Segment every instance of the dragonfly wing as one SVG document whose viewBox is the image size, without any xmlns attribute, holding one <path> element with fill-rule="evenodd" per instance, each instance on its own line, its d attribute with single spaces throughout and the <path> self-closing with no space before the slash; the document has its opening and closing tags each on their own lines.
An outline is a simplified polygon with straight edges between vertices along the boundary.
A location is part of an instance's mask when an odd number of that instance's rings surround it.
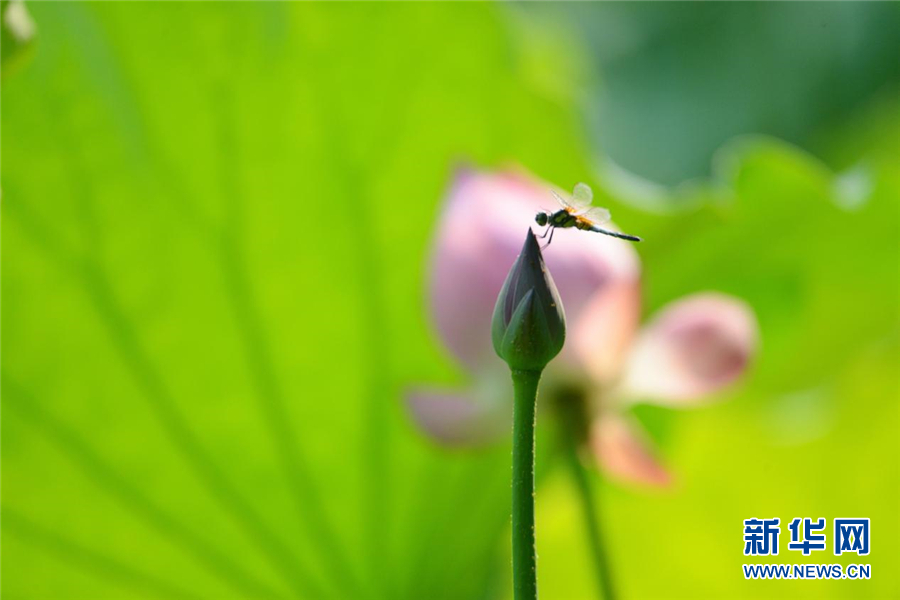
<svg viewBox="0 0 900 600">
<path fill-rule="evenodd" d="M 593 224 L 598 225 L 603 225 L 609 222 L 611 217 L 610 213 L 607 209 L 599 207 L 594 207 L 579 215 L 583 219 L 587 220 Z"/>
<path fill-rule="evenodd" d="M 572 196 L 572 200 L 577 206 L 581 206 L 585 208 L 592 203 L 593 196 L 591 188 L 586 183 L 577 183 L 574 187 Z"/>
<path fill-rule="evenodd" d="M 553 190 L 550 190 L 551 193 L 556 200 L 559 205 L 570 212 L 575 213 L 580 211 L 572 204 L 572 202 L 561 194 Z"/>
<path fill-rule="evenodd" d="M 582 198 L 568 197 L 567 195 L 561 194 L 553 190 L 550 191 L 560 206 L 573 214 L 580 214 L 590 207 L 591 201 L 589 197 L 586 202 L 582 196 Z"/>
</svg>

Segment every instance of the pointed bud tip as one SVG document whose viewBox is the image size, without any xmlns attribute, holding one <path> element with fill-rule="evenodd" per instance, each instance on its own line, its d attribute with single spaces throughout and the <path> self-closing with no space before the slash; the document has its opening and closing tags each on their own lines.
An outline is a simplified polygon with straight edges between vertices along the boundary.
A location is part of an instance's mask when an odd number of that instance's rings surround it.
<svg viewBox="0 0 900 600">
<path fill-rule="evenodd" d="M 538 241 L 531 227 L 529 227 L 526 233 L 526 236 L 522 252 L 523 256 L 528 258 L 541 257 L 542 255 Z"/>
</svg>

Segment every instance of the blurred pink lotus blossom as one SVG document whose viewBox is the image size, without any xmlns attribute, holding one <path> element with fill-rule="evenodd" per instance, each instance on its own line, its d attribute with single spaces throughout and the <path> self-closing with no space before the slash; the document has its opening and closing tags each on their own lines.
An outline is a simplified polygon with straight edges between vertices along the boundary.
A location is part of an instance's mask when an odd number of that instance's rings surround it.
<svg viewBox="0 0 900 600">
<path fill-rule="evenodd" d="M 565 308 L 569 336 L 563 351 L 545 371 L 542 388 L 551 391 L 555 385 L 578 386 L 592 407 L 588 445 L 600 465 L 615 478 L 659 486 L 667 485 L 672 477 L 656 459 L 643 431 L 624 410 L 632 401 L 651 402 L 677 408 L 693 405 L 736 380 L 745 370 L 756 349 L 757 329 L 754 314 L 743 301 L 718 293 L 696 293 L 669 304 L 640 329 L 640 260 L 631 242 L 578 231 L 560 231 L 545 253 L 545 261 L 555 280 Z M 548 185 L 518 172 L 488 173 L 465 170 L 457 174 L 440 221 L 430 269 L 432 315 L 443 343 L 469 374 L 473 385 L 467 390 L 414 389 L 407 396 L 408 407 L 416 423 L 433 438 L 448 445 L 471 445 L 488 442 L 510 431 L 511 385 L 507 368 L 491 349 L 490 321 L 497 294 L 521 246 L 523 228 L 539 210 L 555 207 Z"/>
</svg>

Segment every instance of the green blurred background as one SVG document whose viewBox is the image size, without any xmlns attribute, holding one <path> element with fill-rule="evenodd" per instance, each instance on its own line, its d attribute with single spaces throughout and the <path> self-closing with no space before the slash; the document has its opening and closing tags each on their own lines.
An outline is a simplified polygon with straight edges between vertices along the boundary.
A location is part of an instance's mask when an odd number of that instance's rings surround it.
<svg viewBox="0 0 900 600">
<path fill-rule="evenodd" d="M 599 188 L 625 231 L 641 232 L 646 314 L 691 291 L 717 289 L 748 300 L 760 318 L 762 349 L 746 382 L 721 403 L 690 413 L 637 407 L 678 483 L 661 493 L 595 480 L 620 595 L 625 598 L 887 598 L 900 596 L 900 72 L 900 7 L 897 3 L 492 5 L 466 4 L 28 3 L 35 32 L 29 41 L 12 35 L 4 2 L 2 106 L 2 598 L 508 598 L 509 446 L 476 452 L 442 450 L 414 430 L 401 399 L 411 382 L 464 382 L 432 331 L 424 300 L 431 238 L 453 167 L 463 160 L 485 168 L 515 163 L 564 188 L 583 180 Z M 871 581 L 744 581 L 741 520 L 761 517 L 871 517 Z M 543 598 L 576 599 L 597 597 L 577 504 L 565 474 L 549 468 L 537 494 L 540 587 Z M 826 554 L 784 553 L 773 562 L 862 562 Z"/>
</svg>

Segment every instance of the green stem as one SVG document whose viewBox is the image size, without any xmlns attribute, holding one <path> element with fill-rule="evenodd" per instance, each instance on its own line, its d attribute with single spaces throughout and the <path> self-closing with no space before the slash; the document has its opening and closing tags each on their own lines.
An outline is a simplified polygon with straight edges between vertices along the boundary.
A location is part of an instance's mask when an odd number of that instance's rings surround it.
<svg viewBox="0 0 900 600">
<path fill-rule="evenodd" d="M 611 577 L 611 572 L 602 537 L 600 522 L 597 514 L 594 496 L 588 474 L 578 454 L 578 439 L 572 423 L 568 423 L 563 435 L 565 448 L 565 452 L 578 493 L 582 508 L 586 532 L 593 559 L 595 573 L 599 591 L 599 598 L 607 600 L 614 600 L 615 595 Z"/>
<path fill-rule="evenodd" d="M 532 371 L 512 370 L 515 397 L 513 435 L 512 494 L 512 547 L 514 600 L 537 600 L 537 595 L 534 505 L 534 456 L 536 395 L 541 372 Z"/>
</svg>

